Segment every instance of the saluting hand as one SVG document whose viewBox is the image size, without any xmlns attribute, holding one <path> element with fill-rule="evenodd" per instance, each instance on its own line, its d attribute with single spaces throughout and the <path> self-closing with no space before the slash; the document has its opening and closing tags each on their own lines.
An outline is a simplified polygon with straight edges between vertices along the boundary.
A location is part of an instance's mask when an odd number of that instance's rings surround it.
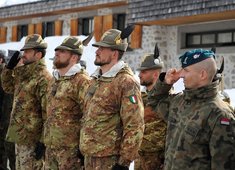
<svg viewBox="0 0 235 170">
<path fill-rule="evenodd" d="M 178 70 L 174 68 L 171 69 L 166 72 L 165 79 L 165 83 L 169 84 L 173 84 L 179 80 L 180 78 L 180 74 L 181 70 Z"/>
</svg>

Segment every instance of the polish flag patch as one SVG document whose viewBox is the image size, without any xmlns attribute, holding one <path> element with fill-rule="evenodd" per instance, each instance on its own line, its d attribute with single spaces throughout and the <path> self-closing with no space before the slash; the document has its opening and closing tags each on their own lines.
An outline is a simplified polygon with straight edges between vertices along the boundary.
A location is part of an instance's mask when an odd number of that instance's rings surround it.
<svg viewBox="0 0 235 170">
<path fill-rule="evenodd" d="M 223 125 L 230 125 L 230 120 L 227 118 L 221 118 L 220 120 L 220 124 Z"/>
<path fill-rule="evenodd" d="M 132 95 L 128 97 L 130 98 L 129 99 L 131 103 L 136 104 L 137 103 L 137 99 L 136 95 Z"/>
</svg>

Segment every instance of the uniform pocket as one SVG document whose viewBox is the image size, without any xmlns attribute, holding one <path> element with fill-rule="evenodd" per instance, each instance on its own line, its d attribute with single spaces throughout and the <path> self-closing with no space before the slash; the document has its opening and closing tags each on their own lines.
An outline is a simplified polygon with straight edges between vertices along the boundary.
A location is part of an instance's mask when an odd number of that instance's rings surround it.
<svg viewBox="0 0 235 170">
<path fill-rule="evenodd" d="M 190 143 L 201 144 L 207 144 L 209 142 L 210 134 L 209 128 L 203 127 L 198 124 L 194 122 L 189 122 L 185 128 L 185 140 Z"/>
</svg>

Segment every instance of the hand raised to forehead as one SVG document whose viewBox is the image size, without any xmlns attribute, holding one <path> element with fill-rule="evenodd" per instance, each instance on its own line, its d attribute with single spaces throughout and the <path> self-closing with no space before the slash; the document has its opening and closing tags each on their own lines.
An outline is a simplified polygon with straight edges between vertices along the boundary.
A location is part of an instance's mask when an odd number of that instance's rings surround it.
<svg viewBox="0 0 235 170">
<path fill-rule="evenodd" d="M 9 69 L 14 69 L 15 67 L 19 62 L 21 58 L 21 55 L 19 51 L 8 50 L 10 51 L 7 53 L 12 53 L 8 55 L 12 56 L 11 57 L 7 65 L 5 66 Z"/>
<path fill-rule="evenodd" d="M 177 70 L 176 68 L 171 68 L 173 69 L 169 69 L 166 73 L 165 78 L 165 83 L 169 84 L 173 84 L 179 80 L 180 78 L 180 74 L 181 70 Z"/>
</svg>

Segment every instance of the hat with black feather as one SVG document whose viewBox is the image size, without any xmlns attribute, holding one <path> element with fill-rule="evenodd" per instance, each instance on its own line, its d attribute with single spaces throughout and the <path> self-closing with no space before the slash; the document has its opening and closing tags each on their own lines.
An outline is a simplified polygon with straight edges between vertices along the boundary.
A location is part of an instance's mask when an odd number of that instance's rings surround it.
<svg viewBox="0 0 235 170">
<path fill-rule="evenodd" d="M 107 47 L 115 50 L 126 51 L 128 44 L 126 38 L 131 34 L 134 29 L 134 25 L 129 25 L 131 26 L 127 26 L 123 31 L 121 31 L 117 29 L 111 29 L 105 32 L 102 36 L 100 41 L 93 44 L 91 44 L 95 47 Z"/>
<path fill-rule="evenodd" d="M 146 70 L 155 69 L 159 69 L 163 68 L 164 64 L 163 65 L 163 60 L 162 62 L 160 57 L 159 50 L 159 49 L 157 45 L 157 43 L 156 43 L 154 51 L 154 54 L 147 54 L 143 57 L 140 68 L 137 69 L 140 70 Z"/>
<path fill-rule="evenodd" d="M 61 50 L 67 50 L 79 55 L 82 55 L 83 51 L 83 47 L 88 45 L 88 44 L 92 38 L 93 37 L 93 33 L 91 33 L 87 38 L 82 41 L 79 38 L 71 36 L 64 39 L 62 43 L 54 49 L 56 50 L 54 51 Z"/>
</svg>

